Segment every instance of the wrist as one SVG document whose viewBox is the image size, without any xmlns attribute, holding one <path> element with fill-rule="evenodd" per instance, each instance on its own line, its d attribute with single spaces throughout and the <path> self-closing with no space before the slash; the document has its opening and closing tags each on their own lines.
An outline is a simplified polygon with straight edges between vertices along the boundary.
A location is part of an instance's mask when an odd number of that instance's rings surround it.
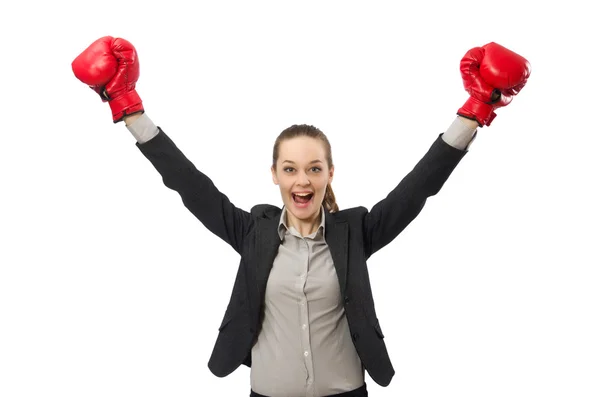
<svg viewBox="0 0 600 397">
<path fill-rule="evenodd" d="M 123 118 L 123 122 L 124 121 L 126 126 L 129 126 L 133 123 L 139 118 L 141 117 L 143 113 L 141 112 L 133 114 L 129 115 L 128 115 Z"/>
<path fill-rule="evenodd" d="M 467 118 L 460 115 L 457 116 L 457 117 L 460 121 L 460 122 L 464 123 L 466 127 L 473 130 L 480 126 L 479 125 L 477 121 L 472 119 Z"/>
<path fill-rule="evenodd" d="M 447 130 L 442 136 L 442 139 L 449 145 L 461 150 L 467 150 L 472 142 L 476 134 L 478 125 L 476 121 L 459 116 L 457 116 Z"/>
<path fill-rule="evenodd" d="M 127 117 L 126 123 L 126 127 L 130 132 L 134 136 L 138 143 L 142 144 L 149 141 L 153 138 L 159 133 L 159 129 L 151 120 L 146 113 L 138 114 Z"/>
</svg>

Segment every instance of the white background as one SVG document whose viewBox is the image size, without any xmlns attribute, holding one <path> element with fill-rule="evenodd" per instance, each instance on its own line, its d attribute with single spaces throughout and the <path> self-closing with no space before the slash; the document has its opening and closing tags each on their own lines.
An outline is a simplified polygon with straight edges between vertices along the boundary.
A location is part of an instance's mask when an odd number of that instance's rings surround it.
<svg viewBox="0 0 600 397">
<path fill-rule="evenodd" d="M 0 232 L 0 396 L 246 396 L 249 392 L 249 369 L 243 366 L 224 380 L 213 376 L 206 366 L 229 298 L 239 258 L 235 252 L 196 221 L 139 151 L 123 123 L 113 125 L 109 107 L 72 75 L 71 61 L 93 41 L 106 34 L 126 38 L 138 48 L 142 74 L 137 86 L 148 114 L 238 207 L 248 210 L 256 203 L 282 204 L 278 188 L 272 184 L 269 171 L 272 143 L 279 132 L 293 123 L 308 123 L 320 127 L 331 140 L 336 171 L 333 186 L 341 208 L 375 205 L 410 171 L 467 98 L 457 67 L 467 49 L 494 41 L 526 57 L 532 64 L 532 78 L 509 107 L 500 109 L 491 127 L 485 127 L 440 193 L 429 200 L 423 212 L 397 239 L 369 260 L 377 310 L 397 376 L 385 389 L 367 378 L 370 396 L 600 396 L 600 299 L 599 210 L 598 45 L 597 14 L 582 1 L 533 3 L 524 1 L 474 1 L 450 2 L 288 2 L 189 2 L 185 1 L 21 2 L 3 6 L 0 26 L 2 41 L 0 98 L 2 102 Z"/>
</svg>

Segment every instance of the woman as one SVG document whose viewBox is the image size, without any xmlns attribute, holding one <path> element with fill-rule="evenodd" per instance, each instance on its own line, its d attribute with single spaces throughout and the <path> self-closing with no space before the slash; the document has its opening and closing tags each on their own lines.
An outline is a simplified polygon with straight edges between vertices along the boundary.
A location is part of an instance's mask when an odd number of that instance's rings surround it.
<svg viewBox="0 0 600 397">
<path fill-rule="evenodd" d="M 318 128 L 307 125 L 294 125 L 282 132 L 276 140 L 273 151 L 272 179 L 280 188 L 284 208 L 259 204 L 249 212 L 237 208 L 182 153 L 165 133 L 147 115 L 135 87 L 140 72 L 136 50 L 127 40 L 106 36 L 95 41 L 74 60 L 72 66 L 76 77 L 94 89 L 110 106 L 115 123 L 123 120 L 137 141 L 136 145 L 162 176 L 165 185 L 179 193 L 186 207 L 210 230 L 232 246 L 242 256 L 232 293 L 209 364 L 210 371 L 221 377 L 231 373 L 243 363 L 251 367 L 251 396 L 287 397 L 292 396 L 367 396 L 364 369 L 379 385 L 388 386 L 394 373 L 376 315 L 366 264 L 371 255 L 394 239 L 421 211 L 427 198 L 436 194 L 465 154 L 479 127 L 491 124 L 497 108 L 507 105 L 524 86 L 530 74 L 529 64 L 523 57 L 495 43 L 470 49 L 461 61 L 461 71 L 465 88 L 470 95 L 445 133 L 439 135 L 423 158 L 389 195 L 368 211 L 364 206 L 339 211 L 331 186 L 334 172 L 330 143 Z"/>
</svg>

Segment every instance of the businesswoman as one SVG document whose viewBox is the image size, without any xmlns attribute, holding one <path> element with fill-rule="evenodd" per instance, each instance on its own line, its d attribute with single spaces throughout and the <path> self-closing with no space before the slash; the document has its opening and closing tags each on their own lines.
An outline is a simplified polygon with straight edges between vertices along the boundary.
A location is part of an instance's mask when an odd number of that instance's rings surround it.
<svg viewBox="0 0 600 397">
<path fill-rule="evenodd" d="M 217 376 L 226 376 L 243 364 L 251 367 L 251 396 L 289 397 L 312 396 L 367 397 L 364 369 L 379 385 L 388 386 L 394 374 L 376 314 L 366 264 L 371 255 L 390 242 L 419 214 L 427 199 L 438 192 L 467 151 L 476 134 L 477 127 L 490 126 L 497 108 L 506 106 L 524 86 L 530 74 L 530 64 L 521 56 L 495 43 L 473 48 L 464 55 L 459 66 L 468 97 L 445 133 L 438 135 L 426 154 L 389 194 L 369 211 L 363 207 L 339 210 L 331 186 L 334 170 L 330 144 L 322 131 L 312 125 L 293 125 L 280 133 L 273 148 L 272 179 L 280 189 L 283 206 L 257 205 L 247 212 L 234 206 L 215 186 L 212 181 L 191 163 L 162 129 L 156 126 L 145 111 L 135 86 L 139 76 L 139 60 L 134 46 L 126 40 L 107 36 L 96 40 L 73 61 L 72 68 L 77 78 L 92 88 L 109 104 L 114 122 L 124 121 L 139 149 L 160 174 L 165 185 L 179 194 L 185 206 L 212 232 L 232 246 L 242 256 L 231 295 L 209 363 L 210 370 Z"/>
</svg>

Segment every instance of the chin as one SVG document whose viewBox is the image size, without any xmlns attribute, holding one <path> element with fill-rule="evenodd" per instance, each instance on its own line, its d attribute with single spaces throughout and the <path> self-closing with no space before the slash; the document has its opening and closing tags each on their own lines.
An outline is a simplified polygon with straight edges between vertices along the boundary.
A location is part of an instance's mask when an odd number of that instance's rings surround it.
<svg viewBox="0 0 600 397">
<path fill-rule="evenodd" d="M 296 203 L 293 199 L 288 201 L 286 204 L 286 208 L 297 218 L 301 220 L 307 220 L 312 218 L 320 213 L 320 206 L 316 205 L 314 196 L 308 203 L 302 204 Z"/>
</svg>

